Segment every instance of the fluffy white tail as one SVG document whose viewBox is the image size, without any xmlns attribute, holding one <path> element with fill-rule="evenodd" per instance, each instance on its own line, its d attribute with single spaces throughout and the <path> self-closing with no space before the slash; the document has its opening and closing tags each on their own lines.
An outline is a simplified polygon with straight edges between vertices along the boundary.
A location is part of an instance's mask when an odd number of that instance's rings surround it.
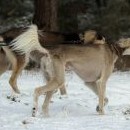
<svg viewBox="0 0 130 130">
<path fill-rule="evenodd" d="M 22 54 L 26 54 L 29 53 L 34 50 L 38 50 L 44 53 L 48 53 L 48 51 L 40 45 L 38 35 L 38 29 L 36 25 L 32 24 L 33 25 L 30 25 L 28 29 L 26 29 L 28 30 L 24 32 L 13 40 L 10 45 L 10 46 L 12 50 L 17 52 L 22 55 Z"/>
</svg>

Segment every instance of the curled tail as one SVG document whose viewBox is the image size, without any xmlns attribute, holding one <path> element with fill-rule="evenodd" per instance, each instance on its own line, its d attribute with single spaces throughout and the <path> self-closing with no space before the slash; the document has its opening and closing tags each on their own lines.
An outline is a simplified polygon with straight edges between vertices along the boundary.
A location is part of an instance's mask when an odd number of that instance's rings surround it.
<svg viewBox="0 0 130 130">
<path fill-rule="evenodd" d="M 38 35 L 38 29 L 36 25 L 33 24 L 29 26 L 27 30 L 27 31 L 24 32 L 13 40 L 10 44 L 9 46 L 12 48 L 10 49 L 16 52 L 21 55 L 24 54 L 30 53 L 31 51 L 35 50 L 39 50 L 39 51 L 44 53 L 48 53 L 48 51 L 40 45 Z"/>
</svg>

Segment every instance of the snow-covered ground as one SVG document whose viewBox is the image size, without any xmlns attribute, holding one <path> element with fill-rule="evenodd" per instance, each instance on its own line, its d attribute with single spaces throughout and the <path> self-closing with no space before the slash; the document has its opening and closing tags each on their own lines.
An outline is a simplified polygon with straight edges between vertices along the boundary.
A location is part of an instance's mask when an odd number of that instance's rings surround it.
<svg viewBox="0 0 130 130">
<path fill-rule="evenodd" d="M 31 116 L 32 102 L 33 98 L 32 97 L 34 88 L 44 84 L 44 81 L 40 72 L 26 72 L 25 70 L 18 80 L 18 84 L 20 89 L 22 93 L 19 98 L 21 102 L 14 102 L 7 99 L 7 96 L 10 95 L 11 90 L 8 81 L 10 74 L 10 70 L 0 77 L 0 130 L 40 130 L 130 130 L 130 72 L 117 72 L 112 74 L 108 81 L 107 86 L 107 97 L 109 98 L 109 102 L 105 109 L 105 115 L 102 116 L 97 113 L 95 109 L 98 102 L 97 98 L 83 83 L 75 74 L 70 73 L 66 74 L 66 78 L 67 90 L 68 94 L 66 97 L 59 94 L 59 92 L 55 93 L 52 100 L 50 104 L 50 118 L 44 118 L 41 114 L 41 107 L 45 96 L 41 96 L 39 100 L 39 112 L 36 118 L 32 117 Z"/>
</svg>

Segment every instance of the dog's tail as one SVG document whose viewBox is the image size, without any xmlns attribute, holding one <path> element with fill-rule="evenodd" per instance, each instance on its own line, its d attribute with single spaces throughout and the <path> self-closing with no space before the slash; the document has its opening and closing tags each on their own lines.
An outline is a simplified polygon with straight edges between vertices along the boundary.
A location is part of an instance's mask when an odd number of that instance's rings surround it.
<svg viewBox="0 0 130 130">
<path fill-rule="evenodd" d="M 18 53 L 19 54 L 25 54 L 29 53 L 34 50 L 38 50 L 44 53 L 48 53 L 48 51 L 40 45 L 38 35 L 38 29 L 36 25 L 33 24 L 29 26 L 27 30 L 27 31 L 24 32 L 13 40 L 10 44 L 9 46 L 12 48 L 10 49 Z"/>
</svg>

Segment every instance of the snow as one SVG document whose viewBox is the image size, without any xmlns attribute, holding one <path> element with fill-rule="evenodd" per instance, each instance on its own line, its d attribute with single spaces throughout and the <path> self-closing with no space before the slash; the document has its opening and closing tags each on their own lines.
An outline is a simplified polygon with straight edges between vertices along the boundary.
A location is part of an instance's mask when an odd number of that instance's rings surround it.
<svg viewBox="0 0 130 130">
<path fill-rule="evenodd" d="M 67 96 L 61 96 L 59 92 L 55 93 L 50 104 L 50 117 L 46 118 L 41 115 L 41 107 L 44 99 L 44 95 L 40 97 L 39 102 L 39 109 L 38 113 L 36 117 L 31 117 L 31 112 L 33 101 L 33 92 L 35 88 L 44 84 L 45 84 L 44 79 L 40 72 L 29 72 L 23 71 L 22 75 L 19 77 L 18 82 L 19 87 L 22 93 L 19 97 L 20 102 L 14 102 L 6 98 L 11 93 L 11 89 L 8 83 L 9 78 L 12 71 L 8 71 L 0 77 L 0 130 L 58 130 L 124 130 L 130 130 L 130 72 L 116 72 L 112 74 L 107 83 L 107 92 L 106 94 L 109 99 L 109 103 L 105 108 L 105 115 L 99 115 L 96 111 L 96 107 L 98 102 L 98 98 L 94 95 L 92 91 L 87 88 L 84 84 L 75 74 L 71 73 L 67 73 L 66 76 Z"/>
</svg>

